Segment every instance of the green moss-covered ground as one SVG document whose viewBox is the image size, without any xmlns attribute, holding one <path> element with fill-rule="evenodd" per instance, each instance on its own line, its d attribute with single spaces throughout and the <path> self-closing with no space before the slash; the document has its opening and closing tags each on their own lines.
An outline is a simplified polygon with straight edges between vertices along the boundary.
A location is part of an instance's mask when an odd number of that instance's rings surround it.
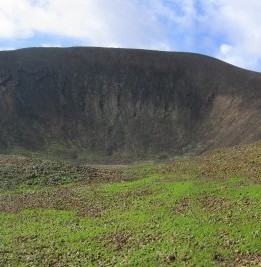
<svg viewBox="0 0 261 267">
<path fill-rule="evenodd" d="M 58 176 L 55 185 L 44 182 L 30 185 L 25 178 L 17 182 L 15 178 L 9 177 L 13 186 L 6 189 L 6 180 L 0 195 L 0 266 L 259 266 L 261 262 L 261 188 L 260 184 L 261 172 L 261 144 L 252 145 L 220 150 L 191 159 L 181 160 L 166 164 L 125 168 L 115 172 L 115 176 L 121 175 L 122 179 L 115 177 L 115 182 L 111 177 L 100 182 L 89 180 L 86 173 L 86 179 L 82 176 L 75 182 Z M 95 179 L 100 179 L 98 171 Z M 48 181 L 45 176 L 44 181 Z"/>
</svg>

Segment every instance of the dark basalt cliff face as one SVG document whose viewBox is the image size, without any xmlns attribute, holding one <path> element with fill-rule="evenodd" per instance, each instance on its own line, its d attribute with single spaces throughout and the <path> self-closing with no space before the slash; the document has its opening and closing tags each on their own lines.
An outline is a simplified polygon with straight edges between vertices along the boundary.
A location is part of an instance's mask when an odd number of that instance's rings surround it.
<svg viewBox="0 0 261 267">
<path fill-rule="evenodd" d="M 131 160 L 144 158 L 172 156 L 183 153 L 198 152 L 215 147 L 254 141 L 261 138 L 261 74 L 240 69 L 212 58 L 195 54 L 148 51 L 139 50 L 92 48 L 34 48 L 14 51 L 0 52 L 0 150 L 7 151 L 18 148 L 40 151 L 46 151 L 51 147 L 58 147 L 61 154 L 65 151 L 74 151 L 75 157 L 79 153 L 84 153 L 95 160 L 108 158 Z"/>
</svg>

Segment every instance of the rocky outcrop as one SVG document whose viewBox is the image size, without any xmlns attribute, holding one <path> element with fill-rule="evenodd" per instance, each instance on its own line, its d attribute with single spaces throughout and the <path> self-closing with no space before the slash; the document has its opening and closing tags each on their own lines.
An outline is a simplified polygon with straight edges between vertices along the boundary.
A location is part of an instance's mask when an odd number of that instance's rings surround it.
<svg viewBox="0 0 261 267">
<path fill-rule="evenodd" d="M 196 153 L 210 148 L 254 141 L 261 138 L 261 74 L 240 69 L 210 57 L 194 54 L 121 49 L 89 48 L 77 47 L 73 48 L 34 48 L 11 51 L 0 52 L 0 151 L 8 151 L 21 149 L 45 152 L 52 149 L 61 155 L 70 151 L 72 158 L 84 154 L 89 160 L 97 161 L 109 158 L 115 160 L 132 160 L 158 157 L 162 158 L 184 153 Z"/>
</svg>

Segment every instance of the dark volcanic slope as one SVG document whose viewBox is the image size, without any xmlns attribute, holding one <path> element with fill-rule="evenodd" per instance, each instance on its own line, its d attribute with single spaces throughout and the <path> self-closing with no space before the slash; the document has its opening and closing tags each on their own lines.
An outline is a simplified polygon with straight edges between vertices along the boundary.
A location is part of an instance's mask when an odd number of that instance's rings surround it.
<svg viewBox="0 0 261 267">
<path fill-rule="evenodd" d="M 253 141 L 261 138 L 261 74 L 240 69 L 212 58 L 195 54 L 161 52 L 137 50 L 91 48 L 35 48 L 0 53 L 0 146 L 2 150 L 19 147 L 30 149 L 42 150 L 54 145 L 59 147 L 61 153 L 67 149 L 83 152 L 95 158 L 110 156 L 114 158 L 138 158 L 168 155 L 191 151 L 200 151 L 207 148 Z"/>
</svg>

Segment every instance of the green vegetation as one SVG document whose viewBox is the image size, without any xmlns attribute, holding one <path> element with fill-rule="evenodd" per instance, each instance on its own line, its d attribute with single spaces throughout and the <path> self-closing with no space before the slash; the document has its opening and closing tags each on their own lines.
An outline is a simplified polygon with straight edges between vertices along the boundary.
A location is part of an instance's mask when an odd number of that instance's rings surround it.
<svg viewBox="0 0 261 267">
<path fill-rule="evenodd" d="M 38 185 L 27 183 L 33 179 L 26 176 L 27 166 L 32 165 L 37 169 L 44 162 L 38 161 L 23 163 L 25 172 L 18 173 L 24 177 L 18 181 L 19 175 L 10 177 L 11 185 L 6 192 L 6 183 L 0 183 L 2 190 L 0 197 L 0 266 L 185 266 L 258 266 L 261 262 L 261 227 L 260 223 L 261 213 L 261 143 L 251 145 L 219 150 L 213 153 L 160 165 L 126 168 L 110 170 L 82 171 L 86 169 L 67 165 L 59 165 L 61 173 L 60 177 L 64 177 L 64 170 L 69 170 L 65 179 L 57 179 L 55 184 L 50 184 L 47 178 L 56 167 L 51 167 L 35 177 Z M 8 174 L 17 172 L 7 172 L 8 158 L 3 161 L 1 166 Z M 88 179 L 94 171 L 96 179 Z M 72 184 L 72 176 L 79 177 Z"/>
</svg>

